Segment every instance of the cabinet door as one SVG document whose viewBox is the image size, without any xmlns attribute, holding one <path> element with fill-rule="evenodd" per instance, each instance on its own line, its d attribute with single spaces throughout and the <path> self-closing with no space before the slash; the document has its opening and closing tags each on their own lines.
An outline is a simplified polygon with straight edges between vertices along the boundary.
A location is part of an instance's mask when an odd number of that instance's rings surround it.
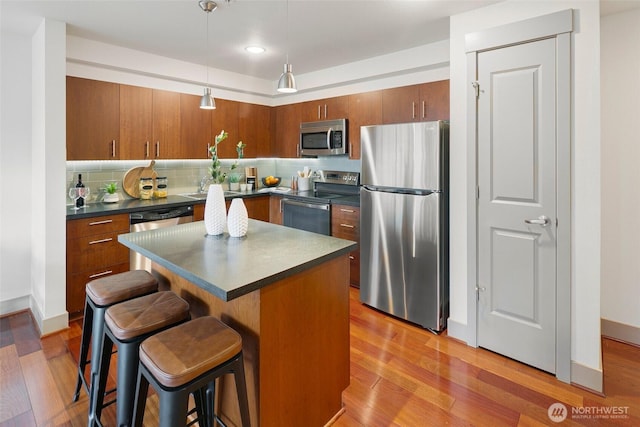
<svg viewBox="0 0 640 427">
<path fill-rule="evenodd" d="M 271 195 L 269 199 L 269 222 L 275 224 L 282 225 L 283 220 L 282 219 L 282 197 L 278 196 Z"/>
<path fill-rule="evenodd" d="M 151 148 L 152 144 L 152 125 L 153 117 L 152 113 L 153 103 L 153 93 L 152 89 L 127 85 L 120 85 L 119 90 L 120 97 L 119 101 L 120 109 L 120 152 L 119 158 L 129 160 L 138 160 L 150 158 L 152 152 Z"/>
<path fill-rule="evenodd" d="M 66 122 L 67 139 L 66 143 L 67 153 L 67 160 L 103 160 L 119 158 L 118 148 L 119 136 L 119 84 L 67 76 L 66 103 L 67 107 Z"/>
<path fill-rule="evenodd" d="M 382 91 L 383 121 L 384 124 L 395 123 L 401 123 L 410 122 L 418 120 L 420 107 L 419 102 L 419 85 L 413 85 L 390 89 L 385 89 Z"/>
<path fill-rule="evenodd" d="M 268 222 L 270 221 L 270 196 L 266 196 L 262 197 L 256 197 L 244 198 L 243 201 L 247 209 L 249 218 L 263 221 Z"/>
<path fill-rule="evenodd" d="M 299 143 L 300 121 L 300 104 L 290 104 L 276 107 L 276 135 L 272 145 L 274 153 L 277 157 L 288 158 L 295 158 L 299 157 Z"/>
<path fill-rule="evenodd" d="M 209 157 L 208 150 L 208 144 L 213 143 L 211 123 L 212 119 L 211 110 L 200 109 L 200 96 L 185 94 L 180 94 L 180 135 L 181 147 L 180 158 L 193 159 L 205 159 Z"/>
<path fill-rule="evenodd" d="M 449 90 L 449 80 L 444 80 L 440 81 L 432 82 L 420 85 L 421 111 L 421 121 L 449 120 L 450 115 L 449 112 L 450 101 Z"/>
<path fill-rule="evenodd" d="M 238 138 L 246 144 L 244 151 L 244 157 L 250 158 L 261 157 L 268 157 L 272 155 L 271 144 L 271 107 L 248 103 L 240 103 L 238 111 Z"/>
<path fill-rule="evenodd" d="M 364 93 L 349 95 L 349 121 L 348 125 L 349 133 L 349 159 L 360 159 L 360 126 L 375 125 L 382 123 L 382 91 L 374 91 Z"/>
<path fill-rule="evenodd" d="M 301 121 L 306 122 L 324 120 L 340 119 L 348 117 L 349 113 L 349 109 L 348 96 L 341 96 L 305 102 L 301 103 Z"/>
<path fill-rule="evenodd" d="M 236 145 L 240 139 L 238 132 L 238 114 L 239 102 L 216 98 L 216 109 L 211 111 L 212 117 L 212 137 L 211 144 L 214 144 L 214 138 L 224 129 L 229 135 L 227 139 L 218 145 L 218 156 L 222 159 L 233 159 L 238 157 L 235 149 Z"/>
<path fill-rule="evenodd" d="M 165 159 L 180 158 L 181 147 L 180 146 L 180 93 L 153 89 L 153 140 L 151 158 L 158 159 Z"/>
</svg>

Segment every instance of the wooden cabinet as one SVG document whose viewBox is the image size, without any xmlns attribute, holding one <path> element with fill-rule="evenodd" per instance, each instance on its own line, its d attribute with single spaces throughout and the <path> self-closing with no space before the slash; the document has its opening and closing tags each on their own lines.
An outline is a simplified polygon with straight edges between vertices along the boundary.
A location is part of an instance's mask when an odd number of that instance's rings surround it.
<svg viewBox="0 0 640 427">
<path fill-rule="evenodd" d="M 196 95 L 180 94 L 180 158 L 191 159 L 205 159 L 209 157 L 208 146 L 213 142 L 212 133 L 212 115 L 210 110 L 200 109 L 200 103 L 201 97 Z"/>
<path fill-rule="evenodd" d="M 322 120 L 342 119 L 349 117 L 349 107 L 348 96 L 343 96 L 309 101 L 301 103 L 301 122 L 310 122 Z"/>
<path fill-rule="evenodd" d="M 66 102 L 67 106 L 66 123 L 67 140 L 66 144 L 68 160 L 92 160 L 119 159 L 117 147 L 119 139 L 119 84 L 67 76 L 66 81 Z"/>
<path fill-rule="evenodd" d="M 383 90 L 382 98 L 383 112 L 383 123 L 398 123 L 422 121 L 445 120 L 449 120 L 449 80 L 440 81 Z"/>
<path fill-rule="evenodd" d="M 238 110 L 238 140 L 243 141 L 246 145 L 244 152 L 244 157 L 250 158 L 261 157 L 268 157 L 272 155 L 271 140 L 272 131 L 271 114 L 271 107 L 248 103 L 240 103 Z"/>
<path fill-rule="evenodd" d="M 272 143 L 273 151 L 276 157 L 289 158 L 295 158 L 299 157 L 299 145 L 300 119 L 300 104 L 290 104 L 276 107 L 276 113 L 275 138 Z"/>
<path fill-rule="evenodd" d="M 331 232 L 332 236 L 349 240 L 360 242 L 360 208 L 355 206 L 334 204 L 331 210 Z M 350 282 L 354 287 L 359 287 L 360 279 L 360 252 L 359 247 L 349 254 L 350 262 Z"/>
<path fill-rule="evenodd" d="M 239 102 L 216 98 L 216 109 L 211 110 L 212 124 L 212 135 L 211 144 L 215 143 L 214 138 L 223 130 L 228 133 L 228 138 L 218 145 L 218 156 L 222 159 L 230 159 L 237 158 L 236 145 L 240 139 L 238 131 L 238 112 Z"/>
<path fill-rule="evenodd" d="M 67 221 L 67 238 L 66 271 L 67 284 L 66 289 L 66 309 L 71 314 L 81 314 L 84 307 L 86 283 L 97 278 L 130 270 L 129 250 L 117 241 L 117 235 L 129 232 L 129 214 L 119 214 L 117 215 L 105 216 Z"/>
<path fill-rule="evenodd" d="M 200 221 L 204 220 L 204 213 L 205 205 L 203 202 L 202 204 L 198 204 L 194 205 L 193 214 L 193 221 Z"/>
<path fill-rule="evenodd" d="M 248 212 L 248 217 L 254 219 L 269 222 L 270 220 L 270 196 L 262 196 L 258 197 L 248 197 L 243 199 L 245 205 Z"/>
<path fill-rule="evenodd" d="M 168 159 L 181 158 L 180 139 L 180 93 L 153 89 L 153 142 L 150 157 L 154 159 Z"/>
<path fill-rule="evenodd" d="M 349 96 L 349 121 L 348 125 L 349 133 L 349 159 L 360 159 L 361 152 L 360 149 L 360 126 L 375 125 L 382 123 L 382 91 L 372 91 L 370 92 L 355 94 Z"/>
<path fill-rule="evenodd" d="M 269 222 L 272 223 L 282 225 L 283 221 L 282 202 L 282 196 L 275 196 L 271 195 L 269 199 Z"/>
<path fill-rule="evenodd" d="M 120 144 L 119 159 L 146 159 L 150 158 L 153 133 L 153 116 L 152 111 L 153 89 L 127 85 L 119 85 L 120 100 L 119 104 L 120 112 Z"/>
</svg>

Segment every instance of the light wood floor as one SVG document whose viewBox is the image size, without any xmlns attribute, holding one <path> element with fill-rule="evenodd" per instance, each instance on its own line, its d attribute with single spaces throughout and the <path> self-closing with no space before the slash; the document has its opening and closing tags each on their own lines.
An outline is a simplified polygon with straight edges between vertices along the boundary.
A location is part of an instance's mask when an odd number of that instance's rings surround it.
<svg viewBox="0 0 640 427">
<path fill-rule="evenodd" d="M 551 425 L 574 426 L 640 426 L 640 348 L 603 338 L 603 351 L 606 398 L 558 381 L 552 376 L 485 350 L 472 348 L 445 335 L 437 336 L 363 306 L 357 300 L 357 290 L 351 289 L 351 384 L 344 394 L 344 411 L 334 422 L 335 427 L 356 426 L 536 426 Z M 15 426 L 86 426 L 87 397 L 84 393 L 78 403 L 72 403 L 81 324 L 73 321 L 68 330 L 40 339 L 29 313 L 21 313 L 0 319 L 0 427 Z M 557 401 L 568 407 L 569 417 L 561 424 L 551 423 L 547 409 Z M 152 396 L 145 419 L 145 425 L 157 425 L 157 403 Z M 106 409 L 102 419 L 105 425 L 115 426 L 113 406 Z M 622 418 L 604 418 L 603 412 L 618 411 Z M 571 414 L 572 408 L 579 410 L 583 418 Z M 592 413 L 590 418 L 584 418 L 586 410 Z"/>
</svg>

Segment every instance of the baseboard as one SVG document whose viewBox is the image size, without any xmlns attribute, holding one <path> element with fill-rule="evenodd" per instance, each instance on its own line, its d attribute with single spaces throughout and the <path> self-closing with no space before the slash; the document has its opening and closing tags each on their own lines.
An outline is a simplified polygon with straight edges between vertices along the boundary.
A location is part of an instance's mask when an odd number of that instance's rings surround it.
<svg viewBox="0 0 640 427">
<path fill-rule="evenodd" d="M 470 341 L 468 339 L 467 332 L 468 326 L 465 324 L 463 324 L 449 318 L 447 321 L 447 335 L 452 338 L 456 339 L 463 342 L 469 346 Z"/>
<path fill-rule="evenodd" d="M 55 316 L 44 318 L 38 306 L 32 298 L 29 307 L 36 323 L 36 325 L 39 329 L 40 335 L 42 337 L 67 328 L 69 327 L 69 319 L 68 312 L 64 312 Z"/>
<path fill-rule="evenodd" d="M 0 304 L 0 317 L 12 314 L 16 312 L 27 310 L 30 308 L 30 295 L 26 295 L 21 297 L 20 297 L 9 300 L 1 301 Z"/>
<path fill-rule="evenodd" d="M 571 383 L 582 388 L 593 392 L 602 396 L 603 390 L 603 370 L 591 368 L 574 361 L 571 361 Z"/>
<path fill-rule="evenodd" d="M 602 336 L 631 344 L 636 346 L 640 346 L 640 328 L 606 319 L 601 319 L 601 332 Z"/>
</svg>

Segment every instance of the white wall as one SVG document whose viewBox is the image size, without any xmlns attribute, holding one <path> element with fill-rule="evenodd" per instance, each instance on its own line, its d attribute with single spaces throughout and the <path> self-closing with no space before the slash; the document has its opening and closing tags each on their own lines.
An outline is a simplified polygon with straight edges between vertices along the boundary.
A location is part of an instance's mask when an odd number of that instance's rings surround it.
<svg viewBox="0 0 640 427">
<path fill-rule="evenodd" d="M 451 105 L 451 224 L 455 224 L 451 237 L 451 271 L 451 319 L 456 328 L 450 328 L 449 333 L 465 341 L 474 341 L 475 331 L 464 328 L 469 325 L 467 299 L 467 235 L 467 153 L 466 127 L 467 119 L 466 93 L 471 87 L 466 77 L 465 34 L 567 9 L 574 9 L 575 30 L 572 36 L 572 53 L 574 67 L 572 73 L 572 230 L 571 337 L 572 380 L 591 388 L 601 388 L 600 329 L 600 105 L 599 43 L 600 31 L 598 2 L 509 0 L 501 3 L 452 17 L 450 33 Z M 574 377 L 582 367 L 589 379 Z"/>
<path fill-rule="evenodd" d="M 31 38 L 6 33 L 2 33 L 0 40 L 0 180 L 2 191 L 0 198 L 0 314 L 16 311 L 28 307 L 31 293 L 31 228 L 29 217 L 31 210 L 31 90 Z"/>
<path fill-rule="evenodd" d="M 602 318 L 640 329 L 640 166 L 640 9 L 602 17 L 601 26 L 602 149 L 602 271 L 601 308 Z"/>
</svg>

